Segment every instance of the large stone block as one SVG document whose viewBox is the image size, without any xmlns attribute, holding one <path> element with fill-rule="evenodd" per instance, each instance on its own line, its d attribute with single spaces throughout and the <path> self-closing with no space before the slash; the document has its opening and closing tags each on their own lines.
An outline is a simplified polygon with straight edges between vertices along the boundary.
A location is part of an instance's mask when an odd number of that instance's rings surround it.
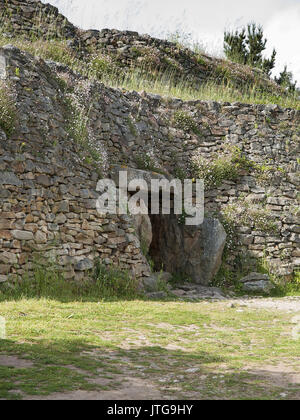
<svg viewBox="0 0 300 420">
<path fill-rule="evenodd" d="M 209 285 L 220 268 L 227 235 L 221 223 L 216 219 L 210 218 L 204 219 L 204 224 L 197 226 L 187 226 L 179 224 L 176 215 L 164 216 L 151 216 L 153 235 L 153 240 L 150 249 L 150 254 L 154 261 L 157 270 L 162 269 L 171 273 L 180 273 L 188 277 L 194 282 L 205 286 Z"/>
<path fill-rule="evenodd" d="M 143 251 L 147 253 L 148 253 L 151 243 L 153 238 L 151 221 L 149 215 L 137 215 L 133 217 L 133 222 L 135 229 L 135 231 L 138 237 Z"/>
<path fill-rule="evenodd" d="M 271 281 L 270 280 L 268 275 L 266 274 L 256 273 L 252 273 L 247 276 L 241 279 L 240 282 L 242 285 L 242 290 L 245 292 L 268 293 L 267 294 L 275 287 Z"/>
</svg>

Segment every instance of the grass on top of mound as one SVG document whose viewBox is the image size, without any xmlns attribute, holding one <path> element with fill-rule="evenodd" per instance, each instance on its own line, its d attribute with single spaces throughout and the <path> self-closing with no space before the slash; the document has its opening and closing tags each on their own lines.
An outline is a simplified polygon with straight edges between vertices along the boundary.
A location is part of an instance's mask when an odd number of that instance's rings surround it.
<svg viewBox="0 0 300 420">
<path fill-rule="evenodd" d="M 99 54 L 86 54 L 85 58 L 81 59 L 77 56 L 73 50 L 68 47 L 66 41 L 52 40 L 34 40 L 30 41 L 18 37 L 8 40 L 13 44 L 20 49 L 28 52 L 35 56 L 39 56 L 46 60 L 50 60 L 64 64 L 74 71 L 82 74 L 92 79 L 98 80 L 111 87 L 137 91 L 145 91 L 167 97 L 175 97 L 186 101 L 191 100 L 209 100 L 221 102 L 237 102 L 259 104 L 277 104 L 282 107 L 289 108 L 300 109 L 300 102 L 297 94 L 293 95 L 273 95 L 267 92 L 262 91 L 259 82 L 243 92 L 235 87 L 231 82 L 226 80 L 222 83 L 213 80 L 202 85 L 197 89 L 189 85 L 183 77 L 182 80 L 175 79 L 174 74 L 171 70 L 162 72 L 150 70 L 149 68 L 139 68 L 133 67 L 125 73 L 114 63 L 110 57 Z M 8 43 L 7 38 L 0 34 L 0 47 Z"/>
</svg>

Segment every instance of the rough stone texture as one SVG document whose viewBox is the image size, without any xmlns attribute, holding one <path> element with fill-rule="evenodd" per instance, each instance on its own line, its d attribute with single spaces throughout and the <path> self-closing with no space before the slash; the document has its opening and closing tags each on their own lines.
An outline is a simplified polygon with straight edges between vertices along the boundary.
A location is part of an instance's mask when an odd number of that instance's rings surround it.
<svg viewBox="0 0 300 420">
<path fill-rule="evenodd" d="M 243 291 L 248 292 L 267 293 L 269 293 L 274 287 L 274 285 L 269 281 L 256 281 L 252 282 L 248 282 L 243 285 Z"/>
<path fill-rule="evenodd" d="M 163 285 L 164 287 L 165 288 L 171 288 L 168 282 L 172 279 L 172 275 L 170 273 L 164 272 L 161 272 L 157 273 L 152 273 L 151 276 L 143 279 L 142 283 L 146 292 L 157 292 Z"/>
<path fill-rule="evenodd" d="M 226 296 L 224 294 L 221 289 L 213 287 L 207 287 L 187 284 L 182 286 L 178 285 L 176 289 L 170 292 L 179 298 L 193 300 L 197 301 L 198 300 L 206 299 L 219 300 L 225 300 Z"/>
<path fill-rule="evenodd" d="M 136 215 L 138 216 L 134 216 L 133 224 L 135 229 L 135 232 L 139 239 L 144 253 L 148 253 L 153 237 L 151 221 L 149 215 Z"/>
<path fill-rule="evenodd" d="M 134 180 L 144 181 L 147 186 L 147 192 L 151 190 L 151 181 L 154 180 L 162 181 L 163 180 L 167 180 L 166 176 L 156 172 L 147 170 L 143 170 L 130 167 L 126 166 L 116 165 L 111 165 L 110 170 L 110 177 L 115 183 L 117 187 L 120 187 L 120 172 L 126 173 L 128 183 Z"/>
<path fill-rule="evenodd" d="M 36 37 L 53 38 L 68 38 L 76 36 L 77 30 L 65 17 L 58 13 L 58 9 L 48 4 L 44 4 L 36 0 L 0 0 L 0 17 L 1 27 L 7 34 L 20 35 L 29 37 L 35 35 Z"/>
<path fill-rule="evenodd" d="M 179 225 L 175 215 L 167 216 L 160 215 L 151 217 L 153 228 L 153 240 L 150 250 L 150 254 L 154 261 L 157 269 L 163 269 L 171 273 L 181 273 L 187 276 L 194 282 L 203 285 L 209 285 L 218 271 L 221 265 L 223 252 L 226 241 L 226 233 L 218 220 L 214 219 L 205 219 L 201 226 L 191 226 Z"/>
<path fill-rule="evenodd" d="M 197 260 L 197 246 L 191 251 L 190 256 L 191 272 L 193 273 L 193 277 L 200 273 L 198 282 L 205 285 L 211 281 L 218 272 L 222 262 L 222 258 L 227 236 L 222 224 L 216 219 L 204 219 L 204 223 L 201 227 L 201 235 L 198 240 L 198 246 L 200 246 L 200 241 L 204 242 L 203 253 L 198 263 Z"/>
<path fill-rule="evenodd" d="M 8 279 L 9 278 L 5 275 L 0 275 L 0 284 L 5 283 Z"/>
<path fill-rule="evenodd" d="M 251 273 L 246 277 L 241 279 L 240 282 L 240 283 L 244 283 L 260 281 L 269 281 L 269 277 L 267 274 L 255 273 Z"/>
<path fill-rule="evenodd" d="M 273 271 L 288 278 L 299 265 L 299 176 L 300 112 L 271 105 L 256 105 L 202 101 L 185 102 L 144 93 L 130 92 L 106 87 L 100 83 L 90 82 L 60 66 L 51 64 L 21 52 L 10 45 L 0 50 L 0 77 L 9 81 L 16 97 L 18 119 L 16 130 L 10 138 L 0 129 L 0 263 L 9 267 L 8 276 L 21 275 L 32 266 L 32 261 L 37 253 L 47 257 L 66 258 L 65 266 L 73 275 L 73 268 L 80 260 L 99 258 L 107 264 L 115 264 L 130 270 L 139 277 L 149 276 L 149 267 L 140 249 L 140 242 L 134 234 L 133 221 L 129 216 L 100 215 L 96 209 L 98 169 L 81 158 L 81 150 L 68 133 L 67 111 L 58 76 L 68 77 L 70 89 L 82 84 L 90 93 L 88 130 L 92 135 L 94 143 L 106 153 L 109 163 L 140 169 L 137 157 L 150 156 L 152 164 L 146 168 L 150 171 L 160 169 L 170 178 L 176 176 L 178 168 L 188 168 L 194 155 L 201 155 L 208 163 L 223 153 L 226 147 L 238 146 L 245 158 L 265 167 L 267 161 L 270 168 L 267 179 L 260 177 L 255 169 L 241 170 L 236 180 L 225 180 L 218 188 L 207 189 L 205 198 L 206 212 L 217 215 L 233 205 L 240 206 L 241 201 L 249 202 L 254 210 L 265 209 L 276 224 L 275 232 L 263 230 L 260 223 L 253 218 L 247 223 L 235 219 L 239 237 L 234 256 L 241 255 L 255 259 L 266 256 Z M 71 39 L 78 37 L 88 44 L 94 38 L 110 50 L 112 44 L 144 41 L 136 34 L 111 31 L 80 33 L 66 22 L 64 37 Z M 37 2 L 12 0 L 9 4 L 14 11 L 12 20 L 14 31 L 30 31 Z M 178 111 L 185 114 L 197 130 L 179 124 L 175 117 Z M 201 229 L 197 232 L 186 233 L 186 243 L 197 242 Z M 177 238 L 179 247 L 181 236 L 175 221 L 168 235 Z M 200 272 L 197 280 L 207 284 L 208 275 Z M 51 13 L 42 30 L 46 37 L 49 22 L 53 20 Z M 21 4 L 23 13 L 21 22 L 17 10 Z M 45 9 L 57 14 L 57 9 L 44 5 Z M 163 239 L 157 248 L 163 249 Z M 218 266 L 218 257 L 213 265 Z M 178 261 L 176 267 L 182 268 Z M 149 39 L 149 43 L 157 41 Z"/>
<path fill-rule="evenodd" d="M 94 265 L 92 260 L 86 258 L 78 262 L 75 266 L 75 270 L 78 271 L 87 271 L 92 269 Z"/>
<path fill-rule="evenodd" d="M 270 280 L 269 276 L 265 274 L 257 273 L 251 273 L 246 277 L 240 280 L 240 282 L 242 285 L 242 290 L 246 292 L 268 293 L 275 287 Z"/>
<path fill-rule="evenodd" d="M 22 183 L 18 177 L 13 173 L 11 172 L 1 172 L 0 175 L 0 185 L 4 185 L 21 186 L 22 184 Z"/>
<path fill-rule="evenodd" d="M 56 77 L 44 63 L 9 46 L 0 52 L 0 57 L 6 57 L 7 77 L 12 80 L 12 85 L 16 95 L 18 118 L 15 132 L 8 142 L 5 134 L 0 130 L 0 265 L 1 281 L 8 279 L 13 280 L 31 270 L 36 258 L 56 259 L 58 264 L 64 268 L 66 278 L 81 278 L 81 274 L 93 267 L 93 262 L 97 259 L 108 266 L 112 264 L 128 270 L 138 278 L 148 276 L 150 271 L 147 261 L 141 252 L 139 240 L 135 236 L 131 217 L 119 215 L 100 215 L 95 208 L 98 195 L 96 188 L 99 177 L 96 168 L 81 161 L 78 147 L 69 137 L 66 131 L 65 107 Z M 20 68 L 20 78 L 15 77 L 15 67 Z"/>
</svg>

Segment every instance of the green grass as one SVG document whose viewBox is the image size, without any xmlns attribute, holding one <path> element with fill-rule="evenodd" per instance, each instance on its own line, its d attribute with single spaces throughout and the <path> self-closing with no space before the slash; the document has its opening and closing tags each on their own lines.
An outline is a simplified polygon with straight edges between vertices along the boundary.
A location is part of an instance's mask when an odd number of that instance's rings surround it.
<svg viewBox="0 0 300 420">
<path fill-rule="evenodd" d="M 300 296 L 300 271 L 295 271 L 291 279 L 287 281 L 286 279 L 277 275 L 271 270 L 269 261 L 266 257 L 258 259 L 250 258 L 248 254 L 242 255 L 240 254 L 235 258 L 234 263 L 230 257 L 232 255 L 232 251 L 236 249 L 236 244 L 238 240 L 238 236 L 232 223 L 228 224 L 228 220 L 223 218 L 222 221 L 223 226 L 225 226 L 227 234 L 227 244 L 224 251 L 222 264 L 219 271 L 211 283 L 211 286 L 222 288 L 225 292 L 234 291 L 236 296 L 243 296 L 246 294 L 242 289 L 241 279 L 254 272 L 268 275 L 274 287 L 270 293 L 265 295 L 266 296 L 276 297 L 280 298 L 285 297 L 295 297 Z M 247 294 L 254 297 L 262 295 L 260 293 L 248 292 Z M 228 258 L 232 262 L 228 265 Z"/>
<path fill-rule="evenodd" d="M 194 101 L 198 100 L 224 102 L 237 102 L 253 104 L 277 104 L 284 108 L 289 108 L 300 109 L 300 102 L 296 97 L 290 96 L 285 97 L 272 95 L 266 92 L 261 92 L 254 87 L 250 90 L 243 92 L 237 89 L 230 83 L 218 83 L 213 81 L 205 83 L 196 89 L 187 85 L 185 81 L 175 81 L 171 73 L 158 73 L 153 76 L 145 71 L 136 69 L 130 72 L 123 78 L 119 79 L 117 75 L 104 75 L 102 80 L 104 84 L 116 88 L 121 88 L 132 91 L 145 91 L 169 98 L 179 98 L 185 101 Z"/>
<path fill-rule="evenodd" d="M 48 261 L 36 260 L 34 263 L 34 268 L 32 273 L 24 275 L 24 277 L 14 284 L 14 287 L 9 287 L 4 284 L 0 290 L 0 303 L 9 300 L 30 299 L 34 298 L 53 299 L 59 299 L 65 302 L 73 301 L 75 299 L 83 301 L 98 301 L 102 299 L 110 300 L 123 299 L 135 299 L 139 296 L 137 280 L 124 271 L 112 266 L 105 266 L 96 261 L 95 268 L 86 274 L 86 279 L 80 282 L 72 281 L 66 281 L 59 267 L 56 263 L 51 263 Z"/>
<path fill-rule="evenodd" d="M 274 377 L 265 369 L 266 365 L 279 366 L 283 364 L 295 374 L 299 371 L 298 356 L 299 342 L 292 339 L 292 314 L 244 308 L 230 308 L 227 303 L 148 302 L 143 300 L 109 302 L 95 299 L 84 301 L 75 298 L 67 303 L 62 303 L 61 299 L 25 298 L 10 300 L 1 299 L 0 314 L 7 319 L 7 340 L 0 340 L 0 355 L 14 356 L 34 363 L 31 367 L 19 368 L 0 366 L 0 398 L 17 399 L 25 396 L 40 395 L 78 390 L 114 391 L 124 379 L 122 375 L 129 371 L 131 376 L 150 382 L 165 395 L 172 395 L 176 398 L 217 399 L 281 399 L 281 393 L 286 392 L 289 398 L 299 397 L 299 385 L 292 384 L 292 375 L 287 373 L 287 384 L 274 383 Z M 96 385 L 94 379 L 102 379 L 107 381 Z"/>
<path fill-rule="evenodd" d="M 288 283 L 283 284 L 277 288 L 277 295 L 280 296 L 300 296 L 300 272 L 299 270 L 294 273 L 294 275 L 292 281 L 286 282 Z"/>
<path fill-rule="evenodd" d="M 287 369 L 294 369 L 298 352 L 298 342 L 292 338 L 293 324 L 292 314 L 245 308 L 235 309 L 226 303 L 192 303 L 180 301 L 170 295 L 161 301 L 150 302 L 137 292 L 137 283 L 124 272 L 98 264 L 87 280 L 80 283 L 65 281 L 56 264 L 39 260 L 34 263 L 34 277 L 26 277 L 13 288 L 2 285 L 0 291 L 0 315 L 6 319 L 7 329 L 7 340 L 0 340 L 0 399 L 15 399 L 75 391 L 112 392 L 123 384 L 130 365 L 130 376 L 149 381 L 164 395 L 185 399 L 199 398 L 208 399 L 247 399 L 279 399 L 281 393 L 288 391 L 289 398 L 296 398 L 300 391 L 299 387 L 273 385 L 272 378 L 264 370 L 264 365 L 276 365 L 284 363 Z M 2 365 L 3 355 L 33 364 L 30 366 Z"/>
<path fill-rule="evenodd" d="M 4 82 L 0 82 L 0 128 L 5 132 L 8 137 L 13 133 L 15 127 L 16 117 L 16 110 L 13 96 L 8 86 Z"/>
<path fill-rule="evenodd" d="M 113 62 L 111 58 L 98 53 L 90 54 L 86 54 L 84 58 L 80 59 L 67 45 L 67 41 L 51 40 L 37 40 L 29 41 L 16 36 L 11 42 L 20 49 L 47 60 L 52 60 L 64 64 L 73 70 L 93 79 L 97 79 L 107 85 L 116 88 L 138 91 L 146 91 L 166 97 L 175 97 L 186 101 L 203 100 L 210 100 L 222 102 L 239 102 L 255 104 L 277 104 L 285 108 L 291 108 L 300 109 L 300 102 L 296 96 L 278 96 L 265 92 L 261 92 L 261 88 L 254 83 L 251 89 L 237 89 L 229 80 L 222 82 L 214 80 L 200 86 L 196 89 L 186 82 L 185 77 L 180 80 L 175 75 L 175 73 L 169 70 L 163 72 L 150 70 L 147 68 L 138 68 L 132 67 L 129 71 L 123 72 L 117 64 Z M 0 47 L 8 43 L 8 39 L 0 35 Z M 228 68 L 230 63 L 226 64 Z"/>
</svg>

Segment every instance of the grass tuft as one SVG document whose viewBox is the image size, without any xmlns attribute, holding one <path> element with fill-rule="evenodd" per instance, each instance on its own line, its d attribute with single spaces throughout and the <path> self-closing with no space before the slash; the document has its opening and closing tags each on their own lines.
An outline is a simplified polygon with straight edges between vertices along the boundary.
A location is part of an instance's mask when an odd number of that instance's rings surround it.
<svg viewBox="0 0 300 420">
<path fill-rule="evenodd" d="M 16 118 L 16 109 L 14 99 L 12 94 L 7 85 L 0 81 L 0 127 L 6 134 L 9 138 L 11 136 L 15 128 Z"/>
<path fill-rule="evenodd" d="M 98 262 L 95 268 L 92 272 L 86 274 L 86 279 L 80 282 L 71 281 L 67 281 L 56 263 L 35 261 L 33 271 L 30 275 L 26 275 L 19 281 L 13 285 L 3 285 L 0 291 L 0 302 L 6 301 L 26 299 L 48 299 L 59 300 L 64 302 L 79 301 L 94 301 L 124 299 L 134 299 L 138 297 L 138 282 L 125 271 L 116 268 L 103 266 Z"/>
<path fill-rule="evenodd" d="M 14 36 L 13 42 L 16 47 L 47 60 L 51 60 L 66 65 L 72 70 L 92 79 L 99 80 L 109 87 L 124 89 L 131 91 L 145 91 L 165 97 L 175 97 L 186 101 L 205 100 L 223 102 L 239 102 L 253 104 L 276 104 L 284 108 L 291 108 L 300 110 L 300 102 L 297 95 L 275 95 L 262 90 L 261 86 L 253 80 L 253 87 L 238 88 L 234 84 L 234 76 L 227 77 L 227 72 L 215 77 L 214 79 L 195 88 L 186 78 L 178 79 L 178 75 L 171 68 L 161 71 L 146 64 L 145 67 L 138 68 L 133 66 L 125 72 L 113 61 L 112 57 L 91 53 L 81 57 L 70 48 L 65 40 L 36 40 L 30 41 Z M 0 34 L 0 47 L 8 43 L 7 38 Z M 230 67 L 231 63 L 224 61 L 224 66 Z"/>
</svg>

